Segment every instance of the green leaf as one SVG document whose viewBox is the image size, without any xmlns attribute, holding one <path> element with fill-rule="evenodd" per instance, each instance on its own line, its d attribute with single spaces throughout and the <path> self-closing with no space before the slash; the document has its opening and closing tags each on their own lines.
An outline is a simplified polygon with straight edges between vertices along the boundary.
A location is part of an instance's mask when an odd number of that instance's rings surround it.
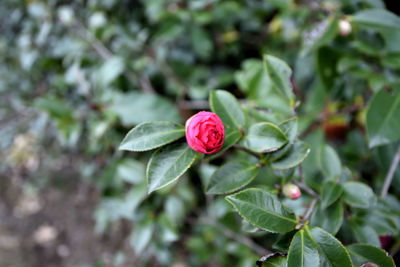
<svg viewBox="0 0 400 267">
<path fill-rule="evenodd" d="M 145 221 L 135 225 L 134 231 L 132 233 L 130 237 L 130 243 L 131 247 L 135 250 L 136 255 L 140 255 L 149 243 L 153 234 L 154 230 L 154 226 L 151 220 L 147 220 Z"/>
<path fill-rule="evenodd" d="M 310 52 L 328 43 L 333 40 L 336 36 L 338 29 L 338 20 L 332 17 L 330 17 L 325 20 L 314 26 L 311 31 L 305 34 L 305 38 L 303 38 L 304 42 L 303 43 L 303 48 L 299 56 L 305 56 Z"/>
<path fill-rule="evenodd" d="M 283 255 L 279 253 L 274 253 L 266 256 L 264 256 L 259 260 L 256 263 L 258 267 L 286 267 L 287 265 L 287 258 Z"/>
<path fill-rule="evenodd" d="M 269 76 L 275 87 L 279 89 L 281 93 L 286 99 L 291 100 L 294 98 L 293 92 L 292 91 L 290 79 L 292 72 L 289 66 L 285 62 L 280 59 L 270 55 L 264 55 L 264 62 L 266 71 Z"/>
<path fill-rule="evenodd" d="M 223 151 L 229 148 L 238 142 L 241 137 L 241 133 L 237 130 L 238 131 L 230 131 L 229 133 L 225 134 L 225 137 L 223 145 L 221 149 L 221 151 Z"/>
<path fill-rule="evenodd" d="M 369 244 L 377 247 L 381 247 L 381 244 L 378 235 L 374 229 L 370 226 L 366 224 L 363 223 L 364 219 L 353 219 L 350 221 L 350 225 L 355 237 L 358 242 L 363 243 Z"/>
<path fill-rule="evenodd" d="M 371 188 L 365 184 L 360 182 L 347 182 L 343 185 L 344 191 L 344 199 L 346 203 L 354 207 L 359 208 L 368 208 L 373 204 L 375 200 L 375 196 Z"/>
<path fill-rule="evenodd" d="M 369 9 L 358 12 L 352 17 L 351 21 L 356 24 L 376 29 L 377 30 L 387 29 L 398 30 L 400 29 L 400 18 L 394 14 L 386 10 L 382 9 Z"/>
<path fill-rule="evenodd" d="M 366 125 L 369 143 L 370 148 L 377 146 L 391 143 L 400 139 L 400 91 L 395 91 L 392 93 L 390 93 L 385 90 L 381 90 L 375 94 L 370 103 L 367 111 L 366 120 Z"/>
<path fill-rule="evenodd" d="M 226 91 L 220 90 L 211 91 L 210 96 L 209 103 L 210 101 L 211 110 L 218 115 L 221 119 L 224 125 L 226 134 L 230 134 L 230 132 L 235 131 L 239 131 L 243 126 L 245 122 L 245 117 L 240 105 L 236 98 L 230 93 Z"/>
<path fill-rule="evenodd" d="M 280 148 L 287 143 L 287 139 L 283 132 L 275 125 L 270 123 L 263 122 L 261 123 L 257 123 L 251 126 L 248 133 L 243 140 L 243 145 L 247 148 L 257 153 L 262 153 L 274 151 Z"/>
<path fill-rule="evenodd" d="M 311 226 L 318 226 L 322 228 L 330 233 L 334 235 L 338 232 L 343 222 L 343 205 L 341 201 L 338 201 L 325 209 L 321 209 L 321 205 L 318 205 L 311 218 L 310 223 Z"/>
<path fill-rule="evenodd" d="M 335 179 L 339 179 L 341 172 L 342 168 L 340 160 L 336 152 L 331 146 L 327 145 L 321 147 L 320 151 L 319 160 L 319 164 L 320 168 L 324 175 L 326 179 L 332 180 Z"/>
<path fill-rule="evenodd" d="M 280 202 L 275 195 L 261 189 L 251 188 L 253 189 L 246 189 L 238 193 L 226 197 L 226 200 L 232 204 L 243 218 L 256 227 L 272 232 L 284 233 L 293 230 L 297 223 L 295 215 L 285 207 Z"/>
<path fill-rule="evenodd" d="M 303 230 L 298 231 L 293 238 L 288 251 L 287 263 L 287 267 L 310 267 L 319 266 L 319 254 L 317 248 L 314 243 L 308 232 Z"/>
<path fill-rule="evenodd" d="M 293 117 L 280 123 L 279 126 L 279 127 L 285 135 L 287 138 L 289 142 L 294 142 L 295 139 L 297 134 L 298 126 L 298 121 L 297 117 Z"/>
<path fill-rule="evenodd" d="M 338 59 L 340 56 L 337 51 L 330 47 L 323 46 L 317 50 L 317 62 L 316 67 L 317 73 L 320 79 L 326 90 L 331 90 L 338 75 L 337 67 Z"/>
<path fill-rule="evenodd" d="M 154 191 L 162 188 L 174 182 L 192 165 L 196 158 L 198 154 L 194 151 L 185 143 L 179 143 L 177 144 L 172 144 L 161 148 L 155 152 L 153 154 L 148 163 L 146 174 L 147 178 L 148 186 L 148 192 L 149 194 Z"/>
<path fill-rule="evenodd" d="M 314 242 L 318 248 L 320 255 L 322 255 L 327 263 L 332 267 L 352 267 L 352 263 L 348 252 L 344 246 L 333 236 L 324 230 L 320 228 L 316 227 L 309 227 L 311 228 L 306 227 L 306 231 L 308 231 Z"/>
<path fill-rule="evenodd" d="M 282 157 L 272 162 L 271 163 L 271 167 L 274 169 L 278 170 L 282 170 L 292 168 L 298 165 L 302 162 L 303 162 L 310 152 L 310 147 L 305 143 L 301 141 L 296 141 L 290 148 L 290 150 Z M 275 152 L 273 153 L 278 153 L 279 151 Z"/>
<path fill-rule="evenodd" d="M 165 121 L 180 122 L 181 118 L 176 106 L 167 99 L 159 95 L 135 92 L 124 94 L 113 94 L 114 98 L 108 109 L 117 115 L 121 121 L 122 124 L 127 127 L 149 121 Z"/>
<path fill-rule="evenodd" d="M 229 162 L 223 165 L 215 171 L 211 177 L 206 190 L 207 194 L 225 194 L 233 192 L 243 187 L 252 181 L 258 173 L 258 169 L 255 165 L 245 161 L 236 161 L 234 162 Z"/>
<path fill-rule="evenodd" d="M 321 197 L 321 208 L 324 209 L 331 205 L 333 203 L 342 195 L 343 191 L 343 189 L 341 185 L 333 181 L 328 181 L 323 184 L 322 188 Z"/>
<path fill-rule="evenodd" d="M 395 265 L 393 259 L 385 250 L 366 244 L 354 244 L 347 246 L 347 247 L 352 256 L 359 258 L 365 262 L 371 262 L 376 264 L 381 267 L 395 267 Z"/>
<path fill-rule="evenodd" d="M 111 58 L 106 60 L 97 72 L 96 75 L 96 79 L 100 85 L 106 87 L 113 81 L 124 71 L 125 65 L 123 59 L 119 57 L 113 57 Z"/>
<path fill-rule="evenodd" d="M 155 121 L 153 122 L 147 122 L 140 124 L 131 130 L 125 137 L 121 143 L 119 148 L 120 150 L 135 151 L 145 151 L 153 149 L 165 145 L 174 141 L 180 138 L 185 135 L 185 128 L 181 125 L 176 123 L 163 121 Z"/>
</svg>

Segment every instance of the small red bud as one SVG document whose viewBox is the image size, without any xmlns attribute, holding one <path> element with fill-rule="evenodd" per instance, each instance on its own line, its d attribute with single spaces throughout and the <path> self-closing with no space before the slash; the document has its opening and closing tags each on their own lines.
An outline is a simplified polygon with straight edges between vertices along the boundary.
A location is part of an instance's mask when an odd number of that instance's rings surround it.
<svg viewBox="0 0 400 267">
<path fill-rule="evenodd" d="M 294 200 L 300 197 L 301 196 L 301 192 L 297 185 L 291 184 L 285 184 L 282 191 L 285 196 L 286 197 Z"/>
</svg>

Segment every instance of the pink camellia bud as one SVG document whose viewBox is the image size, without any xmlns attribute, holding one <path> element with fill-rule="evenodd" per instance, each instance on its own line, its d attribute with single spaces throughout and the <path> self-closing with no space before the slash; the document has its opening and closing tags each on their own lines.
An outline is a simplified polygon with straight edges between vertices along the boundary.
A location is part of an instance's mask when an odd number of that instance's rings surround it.
<svg viewBox="0 0 400 267">
<path fill-rule="evenodd" d="M 344 37 L 348 36 L 351 32 L 352 31 L 352 27 L 349 21 L 344 19 L 343 19 L 339 21 L 339 27 L 340 35 Z"/>
<path fill-rule="evenodd" d="M 296 185 L 292 184 L 285 184 L 282 191 L 285 196 L 286 197 L 294 200 L 300 197 L 301 193 L 300 189 Z"/>
<path fill-rule="evenodd" d="M 224 141 L 224 137 L 225 133 L 223 124 L 220 118 L 216 114 L 211 112 L 202 111 L 189 118 L 186 122 L 186 139 L 189 146 L 194 150 L 200 153 L 209 154 L 217 152 L 221 149 Z"/>
</svg>

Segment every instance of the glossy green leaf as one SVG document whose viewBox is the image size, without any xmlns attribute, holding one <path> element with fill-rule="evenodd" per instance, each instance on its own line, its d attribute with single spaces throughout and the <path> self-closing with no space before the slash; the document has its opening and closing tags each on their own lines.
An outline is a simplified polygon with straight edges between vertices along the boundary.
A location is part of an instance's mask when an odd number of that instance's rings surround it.
<svg viewBox="0 0 400 267">
<path fill-rule="evenodd" d="M 279 253 L 273 253 L 273 254 L 265 256 L 264 256 L 259 260 L 256 263 L 258 267 L 286 267 L 287 265 L 287 258 L 283 255 Z"/>
<path fill-rule="evenodd" d="M 332 17 L 330 17 L 325 20 L 314 26 L 311 31 L 305 34 L 304 39 L 303 45 L 303 49 L 299 55 L 305 56 L 310 52 L 328 43 L 333 40 L 336 36 L 338 29 L 338 20 Z"/>
<path fill-rule="evenodd" d="M 369 143 L 369 146 L 372 147 L 391 143 L 400 139 L 400 91 L 397 91 L 390 93 L 385 90 L 381 90 L 375 94 L 370 103 L 367 111 L 366 120 L 366 125 Z"/>
<path fill-rule="evenodd" d="M 385 250 L 366 244 L 355 244 L 347 246 L 347 247 L 351 255 L 357 258 L 359 258 L 364 262 L 371 262 L 376 264 L 380 267 L 395 267 L 395 265 L 393 259 Z"/>
<path fill-rule="evenodd" d="M 226 91 L 220 90 L 211 91 L 209 100 L 212 111 L 218 115 L 221 119 L 224 125 L 226 134 L 230 134 L 230 132 L 235 131 L 239 131 L 245 123 L 245 117 L 243 112 L 237 99 L 230 93 Z"/>
<path fill-rule="evenodd" d="M 311 218 L 310 223 L 311 226 L 317 226 L 322 228 L 330 233 L 334 235 L 338 232 L 343 222 L 343 205 L 341 201 L 337 201 L 326 209 L 321 209 L 320 205 L 317 206 Z"/>
<path fill-rule="evenodd" d="M 272 232 L 284 233 L 294 229 L 297 223 L 295 215 L 284 206 L 281 203 L 275 195 L 261 189 L 251 188 L 253 189 L 246 189 L 238 193 L 226 197 L 226 200 L 231 203 L 243 218 L 256 227 Z"/>
<path fill-rule="evenodd" d="M 341 163 L 339 157 L 336 152 L 331 146 L 327 145 L 321 147 L 319 157 L 319 166 L 325 177 L 325 178 L 330 180 L 337 179 L 340 177 L 342 168 Z"/>
<path fill-rule="evenodd" d="M 181 125 L 176 123 L 163 121 L 155 121 L 153 122 L 147 122 L 140 124 L 131 130 L 125 137 L 121 143 L 119 148 L 120 150 L 135 151 L 145 151 L 153 149 L 165 145 L 174 141 L 180 138 L 185 135 L 185 128 Z"/>
<path fill-rule="evenodd" d="M 284 121 L 279 124 L 279 128 L 280 128 L 287 138 L 289 142 L 294 142 L 295 139 L 297 134 L 298 126 L 298 121 L 297 117 L 294 117 L 290 119 Z"/>
<path fill-rule="evenodd" d="M 174 182 L 192 165 L 196 158 L 198 154 L 194 151 L 185 143 L 180 143 L 178 144 L 171 144 L 167 146 L 161 148 L 155 152 L 153 154 L 148 163 L 146 173 L 148 185 L 148 194 L 154 191 L 162 188 Z"/>
<path fill-rule="evenodd" d="M 305 231 L 308 231 L 314 242 L 317 246 L 319 251 L 323 256 L 327 264 L 332 267 L 352 267 L 352 263 L 348 252 L 344 246 L 334 236 L 322 229 L 317 227 L 307 227 Z"/>
<path fill-rule="evenodd" d="M 225 137 L 223 145 L 221 149 L 221 151 L 223 151 L 229 148 L 238 142 L 241 137 L 241 133 L 237 130 L 233 131 L 229 131 L 231 132 L 225 134 Z"/>
<path fill-rule="evenodd" d="M 365 184 L 360 182 L 347 182 L 343 185 L 344 193 L 344 199 L 346 203 L 354 207 L 361 208 L 368 208 L 373 204 L 376 199 L 374 194 L 371 188 Z"/>
<path fill-rule="evenodd" d="M 270 78 L 276 88 L 280 90 L 282 96 L 289 100 L 293 99 L 294 96 L 292 91 L 290 79 L 292 72 L 289 66 L 285 62 L 280 59 L 270 55 L 264 55 L 264 62 L 266 71 Z"/>
<path fill-rule="evenodd" d="M 394 14 L 386 10 L 382 9 L 368 9 L 366 10 L 360 11 L 353 15 L 351 21 L 356 24 L 363 26 L 370 27 L 378 30 L 385 29 L 395 29 L 400 30 L 400 18 Z"/>
<path fill-rule="evenodd" d="M 324 209 L 331 205 L 333 203 L 342 195 L 343 191 L 343 189 L 341 185 L 333 181 L 328 181 L 323 184 L 322 188 L 321 197 L 321 208 Z"/>
<path fill-rule="evenodd" d="M 287 267 L 310 267 L 319 266 L 319 254 L 317 248 L 312 239 L 309 235 L 309 233 L 302 229 L 298 231 L 295 235 L 292 240 L 288 251 L 287 262 Z"/>
<path fill-rule="evenodd" d="M 257 153 L 262 153 L 274 151 L 280 148 L 287 143 L 287 139 L 283 132 L 275 125 L 270 123 L 263 122 L 261 123 L 257 123 L 251 126 L 248 133 L 243 140 L 243 145 L 247 148 Z"/>
<path fill-rule="evenodd" d="M 363 243 L 369 244 L 377 247 L 381 247 L 381 244 L 378 235 L 374 229 L 371 226 L 367 225 L 364 219 L 353 219 L 350 221 L 350 225 L 355 237 L 358 242 Z"/>
<path fill-rule="evenodd" d="M 250 163 L 245 161 L 236 161 L 232 162 L 229 162 L 223 165 L 218 169 L 214 173 L 211 177 L 206 190 L 207 194 L 225 194 L 233 192 L 243 187 L 251 182 L 255 177 L 258 173 L 258 169 L 255 164 Z"/>
<path fill-rule="evenodd" d="M 291 146 L 289 151 L 282 157 L 272 162 L 271 163 L 271 167 L 274 169 L 278 170 L 282 170 L 292 168 L 298 165 L 302 162 L 303 162 L 310 152 L 310 147 L 305 143 L 301 141 L 297 141 Z M 279 151 L 275 152 L 273 153 L 278 153 Z"/>
</svg>

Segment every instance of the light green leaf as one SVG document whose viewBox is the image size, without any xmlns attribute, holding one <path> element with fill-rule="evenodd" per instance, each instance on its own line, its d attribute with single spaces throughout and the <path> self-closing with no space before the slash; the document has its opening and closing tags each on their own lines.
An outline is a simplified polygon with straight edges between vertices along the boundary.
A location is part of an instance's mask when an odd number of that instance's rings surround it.
<svg viewBox="0 0 400 267">
<path fill-rule="evenodd" d="M 321 208 L 324 209 L 331 205 L 333 203 L 342 195 L 343 191 L 343 189 L 341 185 L 333 181 L 328 181 L 323 184 L 322 188 L 321 197 Z"/>
<path fill-rule="evenodd" d="M 175 181 L 192 165 L 196 158 L 198 154 L 194 151 L 185 143 L 180 143 L 176 144 L 171 144 L 158 150 L 154 152 L 148 163 L 146 174 L 148 183 L 148 192 L 149 194 L 154 191 L 162 188 L 170 184 Z"/>
<path fill-rule="evenodd" d="M 239 103 L 235 97 L 230 93 L 226 91 L 220 90 L 211 91 L 210 96 L 209 103 L 210 101 L 211 110 L 218 115 L 221 119 L 224 125 L 226 134 L 230 134 L 230 132 L 235 131 L 239 131 L 245 123 L 245 117 Z"/>
<path fill-rule="evenodd" d="M 280 148 L 287 143 L 287 139 L 283 132 L 275 125 L 271 123 L 261 122 L 263 123 L 257 123 L 251 126 L 248 133 L 243 140 L 243 145 L 247 148 L 257 153 L 262 153 L 271 152 L 276 150 Z"/>
<path fill-rule="evenodd" d="M 340 177 L 342 168 L 340 160 L 336 152 L 331 146 L 327 145 L 321 147 L 320 151 L 319 160 L 319 164 L 320 168 L 324 175 L 326 179 L 332 180 L 337 179 Z"/>
<path fill-rule="evenodd" d="M 125 65 L 123 59 L 119 57 L 113 57 L 111 58 L 106 60 L 99 70 L 97 72 L 95 76 L 100 85 L 106 87 L 114 80 L 124 71 Z"/>
<path fill-rule="evenodd" d="M 318 226 L 322 228 L 330 233 L 334 235 L 338 232 L 343 222 L 343 205 L 341 201 L 337 201 L 326 209 L 321 209 L 321 205 L 318 205 L 311 218 L 310 223 L 311 226 Z"/>
<path fill-rule="evenodd" d="M 392 257 L 384 250 L 367 244 L 355 244 L 347 246 L 347 247 L 351 255 L 357 258 L 359 258 L 364 262 L 371 262 L 376 264 L 380 267 L 395 267 L 394 261 Z"/>
<path fill-rule="evenodd" d="M 293 230 L 297 223 L 295 215 L 285 207 L 280 202 L 275 195 L 261 189 L 246 189 L 238 193 L 226 197 L 225 199 L 232 204 L 243 218 L 256 227 L 272 232 L 284 233 Z"/>
<path fill-rule="evenodd" d="M 135 225 L 134 231 L 132 233 L 130 237 L 130 243 L 131 247 L 135 250 L 136 255 L 140 255 L 149 243 L 153 234 L 154 230 L 154 226 L 150 219 Z"/>
<path fill-rule="evenodd" d="M 179 122 L 182 120 L 175 105 L 165 98 L 155 94 L 149 94 L 137 92 L 130 92 L 132 93 L 113 95 L 114 99 L 108 109 L 117 115 L 121 121 L 123 125 L 127 127 L 149 121 L 166 121 Z"/>
<path fill-rule="evenodd" d="M 185 135 L 185 128 L 181 125 L 176 123 L 164 121 L 155 121 L 153 122 L 147 122 L 140 124 L 131 130 L 125 137 L 121 143 L 119 148 L 120 150 L 135 151 L 145 151 L 153 149 L 165 145 L 174 141 L 180 138 Z"/>
<path fill-rule="evenodd" d="M 371 188 L 365 184 L 360 182 L 347 182 L 343 185 L 344 191 L 344 199 L 346 203 L 354 207 L 361 208 L 368 208 L 374 203 L 376 199 L 374 194 Z"/>
<path fill-rule="evenodd" d="M 367 111 L 366 120 L 366 125 L 369 143 L 370 148 L 377 146 L 391 143 L 400 139 L 400 91 L 395 91 L 392 93 L 390 93 L 385 90 L 381 90 L 375 94 L 370 103 Z"/>
<path fill-rule="evenodd" d="M 394 14 L 386 10 L 382 9 L 369 9 L 367 10 L 359 11 L 352 17 L 351 22 L 359 25 L 376 29 L 376 30 L 387 29 L 400 30 L 400 18 Z"/>
<path fill-rule="evenodd" d="M 330 17 L 314 26 L 311 31 L 305 34 L 303 45 L 303 48 L 300 54 L 302 56 L 306 56 L 310 52 L 328 43 L 333 40 L 336 36 L 338 29 L 338 20 L 332 17 Z"/>
<path fill-rule="evenodd" d="M 271 163 L 271 167 L 274 169 L 278 170 L 282 170 L 292 168 L 296 166 L 302 162 L 307 157 L 310 152 L 310 147 L 305 143 L 301 141 L 296 141 L 290 148 L 290 150 L 282 157 L 272 162 Z M 273 153 L 279 153 L 279 151 L 275 152 Z"/>
<path fill-rule="evenodd" d="M 361 243 L 366 243 L 377 247 L 381 247 L 381 244 L 378 235 L 374 229 L 370 226 L 366 224 L 363 223 L 364 220 L 358 219 L 359 220 L 353 219 L 350 222 L 350 224 L 351 228 L 357 241 Z"/>
<path fill-rule="evenodd" d="M 211 177 L 206 190 L 207 194 L 225 194 L 233 192 L 243 187 L 252 181 L 258 173 L 258 169 L 255 165 L 245 161 L 236 161 L 234 162 L 229 162 L 223 165 L 215 171 Z"/>
<path fill-rule="evenodd" d="M 270 55 L 264 55 L 264 62 L 266 71 L 272 81 L 274 86 L 279 89 L 283 97 L 291 101 L 294 97 L 291 86 L 290 78 L 292 73 L 292 71 L 289 66 L 285 62 L 280 59 Z"/>
<path fill-rule="evenodd" d="M 332 267 L 352 267 L 352 263 L 348 252 L 344 246 L 333 236 L 324 230 L 320 228 L 316 227 L 309 227 L 311 228 L 306 227 L 306 230 L 310 235 L 317 246 L 320 253 L 324 258 L 327 263 Z"/>
<path fill-rule="evenodd" d="M 287 267 L 312 267 L 319 266 L 319 254 L 317 248 L 314 243 L 308 232 L 307 232 L 302 229 L 296 233 L 292 240 L 288 251 L 287 262 Z"/>
<path fill-rule="evenodd" d="M 298 126 L 298 121 L 297 117 L 293 117 L 280 123 L 279 126 L 279 127 L 285 135 L 287 138 L 289 142 L 294 142 L 295 139 L 297 134 Z"/>
</svg>

